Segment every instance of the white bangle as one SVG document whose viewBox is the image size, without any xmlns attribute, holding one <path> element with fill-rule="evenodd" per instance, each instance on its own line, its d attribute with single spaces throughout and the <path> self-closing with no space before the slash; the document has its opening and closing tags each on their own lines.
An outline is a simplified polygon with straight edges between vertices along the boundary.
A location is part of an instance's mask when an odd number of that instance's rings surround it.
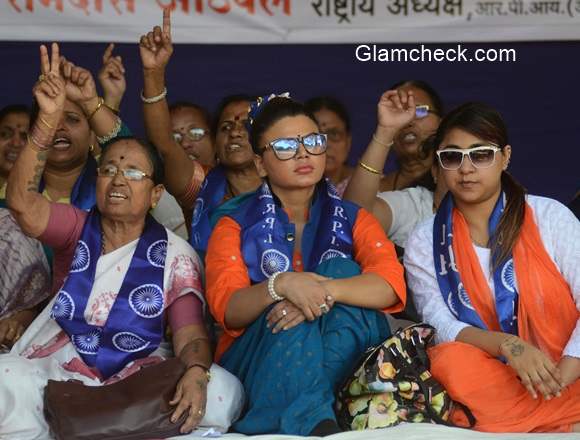
<svg viewBox="0 0 580 440">
<path fill-rule="evenodd" d="M 149 104 L 157 103 L 165 98 L 167 94 L 167 89 L 165 86 L 164 89 L 159 95 L 150 98 L 146 98 L 142 90 L 141 95 L 141 99 L 144 103 Z"/>
<path fill-rule="evenodd" d="M 97 136 L 97 140 L 100 145 L 104 144 L 110 141 L 116 137 L 117 137 L 122 127 L 122 123 L 121 119 L 118 116 L 114 127 L 108 134 L 107 134 L 101 137 Z"/>
<path fill-rule="evenodd" d="M 285 298 L 276 293 L 274 286 L 275 280 L 282 272 L 276 272 L 269 277 L 267 286 L 268 292 L 272 299 L 277 302 L 281 301 Z"/>
</svg>

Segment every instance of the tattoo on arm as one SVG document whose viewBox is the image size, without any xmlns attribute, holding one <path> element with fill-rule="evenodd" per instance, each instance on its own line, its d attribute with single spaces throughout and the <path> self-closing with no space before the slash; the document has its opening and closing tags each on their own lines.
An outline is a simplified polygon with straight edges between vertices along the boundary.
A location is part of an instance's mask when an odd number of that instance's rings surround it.
<svg viewBox="0 0 580 440">
<path fill-rule="evenodd" d="M 31 180 L 27 183 L 28 187 L 27 186 L 27 191 L 34 192 L 38 192 L 41 178 L 44 171 L 45 165 L 46 159 L 47 161 L 48 152 L 44 151 L 40 151 L 42 152 L 38 152 L 36 157 L 37 163 L 34 168 L 34 175 Z"/>
</svg>

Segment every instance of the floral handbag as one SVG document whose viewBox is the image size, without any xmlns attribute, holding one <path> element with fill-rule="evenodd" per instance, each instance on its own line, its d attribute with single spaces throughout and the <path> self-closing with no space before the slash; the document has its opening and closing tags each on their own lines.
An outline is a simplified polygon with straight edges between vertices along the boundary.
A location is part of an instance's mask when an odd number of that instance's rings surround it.
<svg viewBox="0 0 580 440">
<path fill-rule="evenodd" d="M 454 402 L 444 388 L 434 379 L 429 371 L 429 361 L 426 348 L 435 335 L 435 328 L 426 324 L 416 324 L 400 330 L 380 345 L 369 349 L 363 356 L 361 362 L 339 392 L 336 406 L 338 423 L 345 430 L 377 429 L 394 426 L 402 422 L 417 423 L 421 422 L 436 423 L 454 426 L 448 419 L 455 405 L 463 410 L 470 424 L 469 428 L 473 427 L 476 421 L 469 409 L 458 402 Z"/>
</svg>

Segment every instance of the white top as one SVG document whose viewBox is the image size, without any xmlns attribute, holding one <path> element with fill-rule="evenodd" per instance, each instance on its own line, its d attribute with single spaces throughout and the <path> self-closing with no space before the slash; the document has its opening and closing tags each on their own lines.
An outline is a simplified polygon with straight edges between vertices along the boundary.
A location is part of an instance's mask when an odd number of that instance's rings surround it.
<svg viewBox="0 0 580 440">
<path fill-rule="evenodd" d="M 174 197 L 165 190 L 156 207 L 152 212 L 152 216 L 161 224 L 185 240 L 188 241 L 188 233 L 189 227 L 185 223 L 184 215 L 180 206 Z"/>
<path fill-rule="evenodd" d="M 425 321 L 437 329 L 437 342 L 447 342 L 454 341 L 461 330 L 470 325 L 456 319 L 444 301 L 440 292 L 434 268 L 433 249 L 433 229 L 434 217 L 419 224 L 411 234 L 406 247 L 404 261 L 409 289 L 413 294 L 417 309 Z M 534 214 L 545 249 L 570 287 L 576 304 L 580 311 L 580 222 L 568 208 L 553 199 L 529 195 L 526 199 Z M 490 250 L 474 246 L 485 277 L 489 284 L 492 295 L 494 292 L 493 278 L 490 269 Z M 564 355 L 580 358 L 580 321 L 579 321 L 564 350 Z"/>
<path fill-rule="evenodd" d="M 392 219 L 390 228 L 387 234 L 391 240 L 400 247 L 405 248 L 409 235 L 413 230 L 417 224 L 433 215 L 433 192 L 421 186 L 418 186 L 397 191 L 389 191 L 378 193 L 377 196 L 383 200 L 389 205 L 392 215 Z"/>
</svg>

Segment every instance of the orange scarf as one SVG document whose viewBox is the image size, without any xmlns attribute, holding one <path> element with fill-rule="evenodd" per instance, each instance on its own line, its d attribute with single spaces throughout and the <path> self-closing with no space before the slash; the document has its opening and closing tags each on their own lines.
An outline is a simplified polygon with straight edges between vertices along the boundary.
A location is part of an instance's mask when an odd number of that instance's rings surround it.
<svg viewBox="0 0 580 440">
<path fill-rule="evenodd" d="M 563 277 L 545 249 L 530 206 L 526 204 L 523 224 L 513 250 L 514 267 L 517 280 L 519 297 L 518 316 L 518 333 L 521 338 L 549 355 L 554 361 L 558 361 L 577 323 L 580 314 L 575 305 L 570 287 Z M 501 331 L 495 308 L 494 300 L 471 242 L 468 225 L 464 217 L 458 210 L 453 209 L 453 250 L 461 279 L 473 306 L 490 331 Z"/>
</svg>

